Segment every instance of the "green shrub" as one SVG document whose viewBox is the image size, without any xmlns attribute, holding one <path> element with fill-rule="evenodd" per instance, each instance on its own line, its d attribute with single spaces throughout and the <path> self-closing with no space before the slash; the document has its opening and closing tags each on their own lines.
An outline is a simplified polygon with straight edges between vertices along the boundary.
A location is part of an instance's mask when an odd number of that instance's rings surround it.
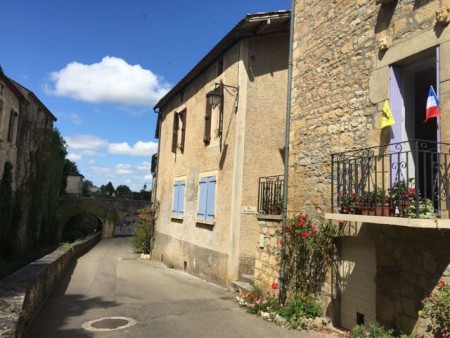
<svg viewBox="0 0 450 338">
<path fill-rule="evenodd" d="M 278 307 L 276 310 L 277 313 L 284 318 L 292 325 L 296 327 L 302 319 L 306 318 L 308 319 L 317 317 L 322 316 L 323 312 L 322 308 L 317 302 L 312 294 L 311 295 L 299 297 L 295 297 L 288 301 L 286 305 Z"/>
<path fill-rule="evenodd" d="M 151 253 L 152 236 L 153 238 L 155 220 L 154 213 L 151 207 L 145 207 L 145 208 L 138 210 L 138 214 L 139 220 L 135 227 L 133 232 L 131 241 L 133 249 L 137 252 L 147 254 Z"/>
<path fill-rule="evenodd" d="M 394 329 L 387 329 L 377 323 L 365 325 L 356 325 L 353 329 L 346 337 L 351 338 L 392 338 L 396 337 L 403 338 L 413 338 L 413 336 L 404 334 L 395 334 Z"/>
<path fill-rule="evenodd" d="M 433 333 L 439 336 L 446 337 L 450 336 L 450 285 L 445 283 L 445 282 L 442 278 L 438 283 L 437 289 L 427 298 L 423 302 L 424 307 L 423 311 L 419 311 L 419 315 L 424 318 L 430 318 L 432 326 Z"/>
</svg>

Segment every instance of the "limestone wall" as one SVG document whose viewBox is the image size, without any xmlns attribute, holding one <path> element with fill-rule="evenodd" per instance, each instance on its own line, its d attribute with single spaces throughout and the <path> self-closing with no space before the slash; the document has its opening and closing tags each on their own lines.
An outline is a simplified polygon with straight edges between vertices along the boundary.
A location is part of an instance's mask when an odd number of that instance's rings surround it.
<svg viewBox="0 0 450 338">
<path fill-rule="evenodd" d="M 256 239 L 255 245 L 257 249 L 255 265 L 255 271 L 254 275 L 255 279 L 255 286 L 267 293 L 271 292 L 277 294 L 279 289 L 272 288 L 274 282 L 279 284 L 280 261 L 282 221 L 280 216 L 264 215 L 259 215 L 258 220 L 259 229 Z"/>
<path fill-rule="evenodd" d="M 448 57 L 449 53 L 450 29 L 448 25 L 441 25 L 436 22 L 435 12 L 442 6 L 440 1 L 395 1 L 383 6 L 374 0 L 354 0 L 336 1 L 327 0 L 323 1 L 296 1 L 295 24 L 291 121 L 290 142 L 289 210 L 305 208 L 308 213 L 322 215 L 330 209 L 331 153 L 389 143 L 388 135 L 380 130 L 382 105 L 389 96 L 389 65 L 400 64 L 409 57 L 431 48 L 440 47 L 441 62 L 440 71 L 441 104 L 443 123 L 448 123 L 450 79 Z M 390 47 L 386 50 L 379 50 L 378 40 L 388 36 Z M 447 128 L 441 128 L 441 141 L 448 141 L 450 136 Z"/>
</svg>

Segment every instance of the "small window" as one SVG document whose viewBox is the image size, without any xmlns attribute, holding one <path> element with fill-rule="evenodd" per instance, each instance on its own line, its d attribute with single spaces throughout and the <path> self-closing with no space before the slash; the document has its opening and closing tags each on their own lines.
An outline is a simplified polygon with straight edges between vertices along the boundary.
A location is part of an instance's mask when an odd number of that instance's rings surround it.
<svg viewBox="0 0 450 338">
<path fill-rule="evenodd" d="M 11 111 L 8 130 L 7 141 L 8 142 L 12 143 L 16 127 L 16 122 L 18 115 L 14 110 L 11 110 Z"/>
<path fill-rule="evenodd" d="M 197 216 L 198 220 L 208 222 L 213 222 L 215 218 L 215 204 L 216 182 L 216 176 L 208 176 L 206 177 L 202 177 L 199 182 L 199 205 L 198 212 Z"/>
<path fill-rule="evenodd" d="M 223 126 L 223 86 L 220 89 L 220 94 L 222 97 L 222 103 L 216 105 L 212 105 L 207 98 L 206 101 L 205 122 L 204 133 L 204 141 L 205 145 L 219 144 L 218 143 L 222 136 Z"/>
<path fill-rule="evenodd" d="M 216 75 L 217 76 L 218 76 L 222 74 L 223 72 L 223 65 L 224 67 L 223 59 L 221 59 L 217 62 Z"/>
<path fill-rule="evenodd" d="M 185 180 L 177 180 L 174 182 L 173 199 L 172 216 L 175 217 L 183 217 L 184 215 L 184 206 L 185 184 Z"/>
<path fill-rule="evenodd" d="M 174 113 L 173 129 L 172 148 L 172 152 L 175 153 L 177 152 L 177 149 L 180 149 L 181 153 L 184 153 L 185 140 L 186 124 L 187 111 L 183 109 L 183 111 L 178 113 Z M 180 126 L 180 122 L 181 124 L 181 129 Z M 181 131 L 181 133 L 178 132 Z"/>
<path fill-rule="evenodd" d="M 179 97 L 179 104 L 183 104 L 185 101 L 185 93 L 183 89 L 181 92 L 180 90 Z"/>
</svg>

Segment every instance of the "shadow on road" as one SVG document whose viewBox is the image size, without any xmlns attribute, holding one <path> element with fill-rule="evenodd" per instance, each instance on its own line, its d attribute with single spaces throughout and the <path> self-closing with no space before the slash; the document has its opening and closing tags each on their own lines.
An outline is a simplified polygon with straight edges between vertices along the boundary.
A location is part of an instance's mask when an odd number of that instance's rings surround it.
<svg viewBox="0 0 450 338">
<path fill-rule="evenodd" d="M 94 337 L 94 334 L 81 328 L 82 322 L 77 325 L 80 329 L 65 328 L 68 322 L 78 320 L 87 312 L 94 309 L 103 309 L 115 307 L 119 305 L 116 301 L 105 300 L 100 297 L 87 298 L 86 296 L 77 294 L 70 294 L 66 295 L 66 292 L 77 263 L 75 262 L 52 293 L 49 299 L 43 306 L 33 322 L 27 336 L 29 338 L 49 338 L 80 337 L 85 338 L 90 337 Z M 51 323 L 46 319 L 52 318 Z M 98 319 L 93 317 L 91 320 Z"/>
</svg>

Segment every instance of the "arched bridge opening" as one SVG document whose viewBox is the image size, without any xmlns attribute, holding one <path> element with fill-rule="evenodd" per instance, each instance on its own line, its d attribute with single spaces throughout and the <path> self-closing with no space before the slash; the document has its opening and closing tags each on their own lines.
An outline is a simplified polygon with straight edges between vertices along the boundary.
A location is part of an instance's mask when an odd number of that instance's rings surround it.
<svg viewBox="0 0 450 338">
<path fill-rule="evenodd" d="M 102 230 L 102 239 L 114 237 L 116 235 L 131 235 L 137 216 L 138 210 L 150 204 L 150 201 L 115 199 L 105 199 L 74 197 L 65 197 L 60 199 L 57 213 L 58 235 L 58 240 L 63 240 L 63 233 L 68 233 L 78 231 L 92 232 Z M 85 220 L 87 224 L 82 224 Z"/>
</svg>

